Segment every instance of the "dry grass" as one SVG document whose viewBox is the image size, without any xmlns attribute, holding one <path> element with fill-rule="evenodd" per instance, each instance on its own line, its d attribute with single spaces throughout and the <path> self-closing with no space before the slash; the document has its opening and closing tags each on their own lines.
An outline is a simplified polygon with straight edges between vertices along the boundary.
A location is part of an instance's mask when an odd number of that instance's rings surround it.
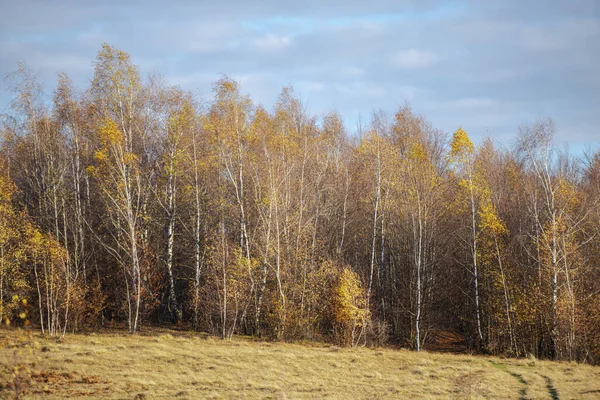
<svg viewBox="0 0 600 400">
<path fill-rule="evenodd" d="M 600 398 L 600 367 L 533 360 L 513 360 L 488 357 L 379 349 L 342 349 L 322 344 L 303 345 L 259 342 L 243 338 L 224 341 L 215 338 L 171 331 L 153 331 L 145 335 L 130 335 L 122 333 L 110 333 L 94 335 L 69 335 L 60 341 L 35 335 L 36 349 L 32 357 L 39 357 L 33 370 L 32 383 L 26 390 L 25 398 L 41 397 L 51 399 L 76 398 L 146 399 L 165 398 L 191 399 L 206 398 L 266 398 L 285 399 L 308 398 L 348 399 L 419 398 L 570 399 Z M 17 339 L 17 331 L 0 330 L 0 336 L 5 343 Z M 5 346 L 0 352 L 0 364 L 10 357 Z M 10 398 L 10 391 L 3 390 L 0 395 Z"/>
</svg>

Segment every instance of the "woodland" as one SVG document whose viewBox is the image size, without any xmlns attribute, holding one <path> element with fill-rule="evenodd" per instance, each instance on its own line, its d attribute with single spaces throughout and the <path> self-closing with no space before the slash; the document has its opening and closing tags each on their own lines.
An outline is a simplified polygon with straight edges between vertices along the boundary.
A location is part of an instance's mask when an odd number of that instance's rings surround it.
<svg viewBox="0 0 600 400">
<path fill-rule="evenodd" d="M 54 91 L 46 96 L 34 74 L 23 65 L 11 76 L 12 103 L 0 126 L 0 316 L 4 325 L 32 327 L 51 337 L 118 327 L 135 333 L 151 327 L 172 327 L 222 336 L 243 335 L 278 341 L 323 341 L 345 346 L 399 346 L 419 351 L 435 345 L 448 332 L 461 337 L 469 350 L 487 354 L 600 363 L 600 151 L 576 154 L 555 145 L 555 125 L 549 117 L 516 127 L 513 143 L 497 143 L 490 137 L 475 145 L 463 128 L 444 133 L 406 105 L 391 115 L 378 111 L 351 133 L 338 112 L 311 115 L 291 87 L 284 87 L 271 110 L 253 102 L 236 81 L 225 76 L 214 83 L 212 97 L 208 101 L 169 83 L 157 73 L 144 78 L 128 54 L 104 43 L 93 63 L 94 73 L 88 87 L 76 88 L 67 75 L 60 73 Z"/>
</svg>

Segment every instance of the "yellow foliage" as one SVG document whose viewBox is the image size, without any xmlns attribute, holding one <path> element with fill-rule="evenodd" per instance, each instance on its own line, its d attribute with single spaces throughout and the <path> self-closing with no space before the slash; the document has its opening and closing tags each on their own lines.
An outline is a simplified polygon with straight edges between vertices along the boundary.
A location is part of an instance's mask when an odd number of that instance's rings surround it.
<svg viewBox="0 0 600 400">
<path fill-rule="evenodd" d="M 340 323 L 360 323 L 367 315 L 365 294 L 359 276 L 348 268 L 344 268 L 341 272 L 336 286 L 334 290 L 334 316 L 336 321 Z"/>
<path fill-rule="evenodd" d="M 120 130 L 117 125 L 112 119 L 107 117 L 105 118 L 98 131 L 100 139 L 103 145 L 106 146 L 113 144 L 122 144 L 124 141 L 124 135 Z"/>
<path fill-rule="evenodd" d="M 358 328 L 364 328 L 368 322 L 369 312 L 366 306 L 366 294 L 361 284 L 359 276 L 354 272 L 347 268 L 343 268 L 333 289 L 332 307 L 333 313 L 333 320 L 336 321 L 339 338 L 342 344 L 355 346 L 358 339 Z"/>
<path fill-rule="evenodd" d="M 123 155 L 123 161 L 127 164 L 136 164 L 139 159 L 139 158 L 136 154 L 128 152 Z"/>
<path fill-rule="evenodd" d="M 469 157 L 473 155 L 474 151 L 474 146 L 467 133 L 461 127 L 454 133 L 453 138 L 451 145 L 450 158 L 455 161 L 462 162 L 466 161 Z"/>
<path fill-rule="evenodd" d="M 106 161 L 107 156 L 106 153 L 100 150 L 99 150 L 94 153 L 94 159 L 100 162 L 102 162 Z M 93 169 L 93 166 L 88 167 Z"/>
<path fill-rule="evenodd" d="M 567 207 L 568 209 L 573 210 L 577 208 L 581 203 L 583 201 L 582 196 L 583 193 L 577 188 L 573 182 L 570 182 L 563 178 L 558 179 L 557 192 L 557 198 L 563 202 Z"/>
<path fill-rule="evenodd" d="M 503 222 L 499 217 L 497 213 L 496 209 L 494 205 L 491 201 L 487 200 L 488 201 L 482 201 L 479 212 L 480 222 L 479 220 L 480 229 L 485 232 L 489 232 L 496 236 L 503 235 L 507 233 L 507 229 Z"/>
<path fill-rule="evenodd" d="M 426 161 L 427 159 L 427 152 L 425 148 L 421 142 L 417 141 L 412 144 L 412 145 L 408 154 L 409 159 L 416 161 Z"/>
</svg>

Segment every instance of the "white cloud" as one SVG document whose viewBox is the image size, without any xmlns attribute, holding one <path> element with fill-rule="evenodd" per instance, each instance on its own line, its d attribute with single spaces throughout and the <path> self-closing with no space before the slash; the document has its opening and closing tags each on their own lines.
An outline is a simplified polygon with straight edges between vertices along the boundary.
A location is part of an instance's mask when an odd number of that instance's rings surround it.
<svg viewBox="0 0 600 400">
<path fill-rule="evenodd" d="M 577 131 L 581 140 L 599 144 L 600 113 L 596 113 L 600 76 L 594 68 L 600 61 L 600 23 L 595 0 L 567 2 L 551 0 L 545 8 L 536 3 L 511 0 L 469 3 L 458 10 L 450 2 L 404 1 L 400 12 L 398 0 L 311 2 L 310 9 L 295 2 L 268 0 L 264 2 L 183 2 L 175 7 L 165 7 L 155 0 L 147 0 L 142 7 L 121 4 L 122 0 L 108 0 L 93 6 L 72 0 L 64 0 L 59 7 L 49 5 L 47 0 L 6 2 L 0 14 L 0 77 L 15 69 L 17 61 L 24 61 L 38 74 L 49 95 L 56 84 L 56 70 L 65 70 L 77 85 L 85 88 L 93 74 L 93 61 L 101 42 L 107 42 L 130 53 L 144 75 L 151 70 L 163 72 L 168 83 L 199 91 L 210 97 L 210 86 L 223 72 L 241 80 L 243 92 L 251 94 L 255 102 L 271 107 L 284 83 L 296 86 L 318 114 L 325 107 L 335 107 L 342 115 L 368 116 L 372 109 L 381 107 L 388 111 L 407 100 L 438 127 L 451 131 L 461 124 L 470 127 L 475 135 L 513 131 L 518 124 L 538 116 L 551 115 L 558 125 L 568 127 L 563 137 L 574 137 Z M 8 81 L 0 79 L 0 110 L 9 102 Z M 544 100 L 561 101 L 560 106 L 542 107 Z"/>
<path fill-rule="evenodd" d="M 348 67 L 343 67 L 340 72 L 344 77 L 355 78 L 363 76 L 365 74 L 365 70 L 361 68 L 353 66 L 346 66 Z"/>
<path fill-rule="evenodd" d="M 465 110 L 473 111 L 483 109 L 489 109 L 497 104 L 491 99 L 487 98 L 464 98 L 462 99 L 454 100 L 446 103 L 445 106 L 454 109 Z"/>
<path fill-rule="evenodd" d="M 410 50 L 398 52 L 392 58 L 393 65 L 402 69 L 422 69 L 430 67 L 437 63 L 441 60 L 441 57 L 431 52 L 424 51 L 413 49 Z"/>
<path fill-rule="evenodd" d="M 184 87 L 189 87 L 194 88 L 201 87 L 206 89 L 207 93 L 210 93 L 211 84 L 219 79 L 219 74 L 215 73 L 199 72 L 193 72 L 189 73 L 172 74 L 168 77 L 168 81 L 170 84 L 177 85 Z"/>
<path fill-rule="evenodd" d="M 531 27 L 523 27 L 522 34 L 523 39 L 522 45 L 525 49 L 537 51 L 555 51 L 572 49 L 576 47 L 584 47 L 588 42 L 591 43 L 600 35 L 600 21 L 591 19 L 580 19 L 576 21 L 563 21 L 550 25 Z"/>
<path fill-rule="evenodd" d="M 292 41 L 290 37 L 276 34 L 269 34 L 258 38 L 253 41 L 254 47 L 260 51 L 267 52 L 275 52 L 283 50 L 291 45 Z"/>
<path fill-rule="evenodd" d="M 320 92 L 324 90 L 326 86 L 321 82 L 308 80 L 306 81 L 301 81 L 296 83 L 295 87 L 298 93 L 301 95 L 303 94 L 308 95 L 315 92 Z"/>
</svg>

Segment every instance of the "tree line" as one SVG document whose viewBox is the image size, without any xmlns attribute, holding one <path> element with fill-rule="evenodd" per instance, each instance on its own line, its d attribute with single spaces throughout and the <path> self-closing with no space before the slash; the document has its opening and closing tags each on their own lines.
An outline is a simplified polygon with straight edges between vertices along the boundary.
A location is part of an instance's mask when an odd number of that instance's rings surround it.
<svg viewBox="0 0 600 400">
<path fill-rule="evenodd" d="M 17 323 L 23 314 L 45 333 L 55 335 L 107 326 L 126 326 L 132 333 L 151 325 L 173 325 L 211 332 L 226 338 L 236 333 L 280 340 L 325 340 L 353 346 L 391 343 L 419 350 L 439 341 L 445 331 L 462 335 L 473 350 L 489 353 L 600 363 L 600 153 L 576 157 L 553 146 L 554 125 L 550 118 L 519 127 L 515 145 L 507 149 L 487 139 L 476 147 L 462 128 L 448 136 L 406 105 L 391 116 L 379 111 L 355 134 L 349 134 L 340 115 L 332 111 L 319 117 L 309 114 L 291 87 L 284 87 L 271 111 L 255 103 L 227 76 L 214 83 L 212 101 L 200 102 L 193 94 L 167 84 L 158 74 L 143 78 L 127 53 L 105 44 L 94 61 L 94 76 L 88 88 L 78 91 L 63 73 L 49 103 L 35 78 L 24 65 L 12 76 L 14 98 L 9 115 L 4 115 L 0 148 L 0 314 L 5 323 Z"/>
</svg>

